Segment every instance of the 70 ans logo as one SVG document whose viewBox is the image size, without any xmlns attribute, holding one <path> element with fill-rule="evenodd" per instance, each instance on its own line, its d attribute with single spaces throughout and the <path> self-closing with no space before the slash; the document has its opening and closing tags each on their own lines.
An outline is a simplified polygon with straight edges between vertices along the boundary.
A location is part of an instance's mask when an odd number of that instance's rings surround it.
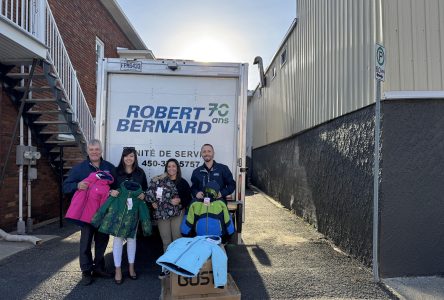
<svg viewBox="0 0 444 300">
<path fill-rule="evenodd" d="M 196 277 L 191 277 L 189 278 L 181 276 L 178 276 L 178 285 L 183 287 L 186 286 L 190 285 L 191 286 L 206 285 L 210 284 L 210 280 L 212 277 L 212 271 L 204 271 L 199 273 Z"/>
<path fill-rule="evenodd" d="M 209 103 L 209 109 L 210 113 L 209 115 L 211 118 L 214 114 L 215 115 L 210 122 L 215 123 L 221 123 L 225 124 L 229 123 L 229 118 L 225 116 L 227 116 L 229 112 L 229 105 L 225 103 L 220 104 L 216 103 Z"/>
</svg>

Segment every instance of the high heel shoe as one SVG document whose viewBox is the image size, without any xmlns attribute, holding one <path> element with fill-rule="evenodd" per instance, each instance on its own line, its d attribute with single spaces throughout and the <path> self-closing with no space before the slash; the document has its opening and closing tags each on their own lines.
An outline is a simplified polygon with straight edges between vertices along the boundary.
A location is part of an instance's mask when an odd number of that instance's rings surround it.
<svg viewBox="0 0 444 300">
<path fill-rule="evenodd" d="M 132 276 L 129 272 L 129 278 L 133 280 L 137 280 L 138 276 L 137 278 L 137 274 L 133 275 Z"/>
<path fill-rule="evenodd" d="M 119 285 L 123 283 L 123 275 L 122 278 L 119 280 L 115 278 L 114 279 L 115 284 Z"/>
</svg>

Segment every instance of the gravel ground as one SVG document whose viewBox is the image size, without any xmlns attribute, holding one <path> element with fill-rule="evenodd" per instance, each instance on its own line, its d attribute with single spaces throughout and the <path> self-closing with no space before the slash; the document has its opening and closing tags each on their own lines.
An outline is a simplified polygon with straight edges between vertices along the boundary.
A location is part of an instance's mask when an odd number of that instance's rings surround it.
<svg viewBox="0 0 444 300">
<path fill-rule="evenodd" d="M 242 294 L 242 299 L 394 299 L 378 285 L 372 282 L 372 275 L 369 269 L 353 259 L 335 250 L 323 236 L 289 211 L 281 207 L 260 193 L 251 192 L 246 199 L 246 221 L 243 228 L 243 245 L 226 245 L 229 261 L 229 269 Z M 161 244 L 158 233 L 149 238 L 142 237 L 138 238 L 136 262 L 136 270 L 140 278 L 135 281 L 127 279 L 119 286 L 115 285 L 112 279 L 98 279 L 90 286 L 79 285 L 81 275 L 78 263 L 78 249 L 80 233 L 75 226 L 67 224 L 61 229 L 56 223 L 35 230 L 35 234 L 49 234 L 60 236 L 41 245 L 18 253 L 0 261 L 0 299 L 158 299 L 161 292 L 161 286 L 157 276 L 160 270 L 154 263 L 155 259 L 161 255 Z M 107 266 L 113 266 L 110 240 L 106 256 Z M 127 265 L 123 264 L 123 270 L 127 270 Z"/>
</svg>

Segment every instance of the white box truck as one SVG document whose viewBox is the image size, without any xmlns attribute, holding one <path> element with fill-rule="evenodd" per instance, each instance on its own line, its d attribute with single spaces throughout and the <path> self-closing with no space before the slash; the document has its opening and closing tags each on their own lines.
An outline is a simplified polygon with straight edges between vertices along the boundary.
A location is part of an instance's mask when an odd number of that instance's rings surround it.
<svg viewBox="0 0 444 300">
<path fill-rule="evenodd" d="M 104 157 L 115 164 L 119 162 L 123 147 L 134 146 L 138 153 L 139 165 L 145 170 L 148 180 L 164 171 L 165 162 L 170 158 L 176 158 L 181 166 L 183 177 L 191 184 L 190 178 L 193 170 L 204 162 L 199 155 L 201 146 L 206 143 L 213 144 L 215 152 L 215 160 L 228 166 L 232 172 L 236 183 L 236 190 L 230 198 L 229 207 L 233 213 L 237 233 L 235 242 L 240 243 L 242 224 L 244 217 L 244 205 L 246 166 L 246 139 L 247 77 L 248 64 L 242 63 L 203 63 L 191 61 L 136 59 L 132 60 L 114 58 L 105 60 L 99 67 L 98 86 L 98 98 L 96 112 L 96 135 L 105 143 Z"/>
</svg>

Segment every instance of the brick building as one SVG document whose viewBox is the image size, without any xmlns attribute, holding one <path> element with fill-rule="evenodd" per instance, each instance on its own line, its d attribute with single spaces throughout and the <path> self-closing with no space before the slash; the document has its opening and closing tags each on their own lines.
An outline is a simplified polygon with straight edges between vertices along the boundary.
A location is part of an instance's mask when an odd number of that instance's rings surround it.
<svg viewBox="0 0 444 300">
<path fill-rule="evenodd" d="M 65 172 L 74 164 L 82 160 L 85 156 L 86 141 L 95 136 L 96 93 L 97 71 L 103 57 L 117 57 L 122 53 L 139 50 L 148 58 L 154 57 L 127 19 L 115 0 L 72 1 L 40 0 L 0 1 L 0 181 L 0 228 L 8 231 L 16 229 L 21 232 L 30 212 L 34 224 L 59 217 L 60 210 L 59 184 L 61 168 Z M 16 147 L 21 141 L 26 145 L 33 145 L 42 156 L 30 167 L 26 164 L 21 169 L 16 163 Z M 11 141 L 20 113 L 22 98 L 24 102 L 22 110 L 23 126 L 17 126 L 17 133 L 11 147 Z M 27 169 L 37 169 L 37 179 L 29 181 L 34 176 Z M 32 83 L 29 89 L 26 87 L 29 77 Z M 36 66 L 32 68 L 33 60 Z"/>
</svg>

